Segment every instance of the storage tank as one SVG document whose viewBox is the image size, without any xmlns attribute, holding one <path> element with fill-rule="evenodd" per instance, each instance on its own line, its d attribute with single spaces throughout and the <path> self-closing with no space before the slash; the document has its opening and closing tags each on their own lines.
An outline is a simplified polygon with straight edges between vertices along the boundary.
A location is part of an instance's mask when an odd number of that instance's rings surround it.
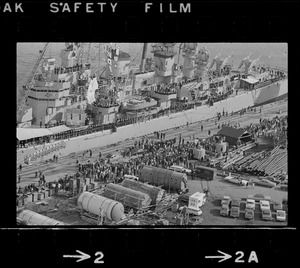
<svg viewBox="0 0 300 268">
<path fill-rule="evenodd" d="M 172 190 L 177 191 L 186 191 L 187 187 L 187 175 L 183 173 L 180 173 L 175 171 L 149 166 L 144 166 L 142 170 L 141 169 L 140 181 L 143 182 L 148 182 L 154 185 L 159 186 L 168 191 Z"/>
<path fill-rule="evenodd" d="M 123 205 L 131 207 L 137 209 L 141 209 L 149 206 L 151 202 L 151 199 L 149 195 L 142 192 L 138 191 L 115 184 L 111 183 L 109 183 L 105 188 L 103 194 L 105 197 L 116 200 L 122 203 Z"/>
<path fill-rule="evenodd" d="M 68 225 L 68 224 L 40 214 L 30 210 L 24 210 L 17 215 L 18 219 L 24 222 L 26 222 L 27 225 Z"/>
<path fill-rule="evenodd" d="M 120 203 L 114 200 L 98 195 L 88 192 L 84 192 L 79 196 L 78 201 L 78 206 L 82 209 L 91 213 L 99 216 L 100 215 L 100 211 L 102 210 L 104 217 L 108 218 L 110 220 L 115 221 L 119 221 L 124 215 L 124 206 Z"/>
<path fill-rule="evenodd" d="M 221 143 L 217 143 L 216 146 L 216 152 L 220 153 L 221 152 L 226 152 L 227 148 L 227 143 L 225 142 L 219 142 Z"/>
<path fill-rule="evenodd" d="M 125 187 L 138 191 L 142 192 L 149 195 L 152 201 L 151 200 L 151 205 L 155 205 L 157 203 L 163 198 L 164 194 L 165 191 L 162 189 L 158 187 L 140 182 L 132 179 L 124 179 L 121 184 L 124 188 Z"/>
</svg>

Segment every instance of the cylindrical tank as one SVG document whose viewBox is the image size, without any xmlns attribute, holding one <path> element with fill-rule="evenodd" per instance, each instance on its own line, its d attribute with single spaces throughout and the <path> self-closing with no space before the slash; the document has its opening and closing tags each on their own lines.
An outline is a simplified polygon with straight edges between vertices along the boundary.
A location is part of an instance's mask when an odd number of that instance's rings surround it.
<svg viewBox="0 0 300 268">
<path fill-rule="evenodd" d="M 143 182 L 148 182 L 157 186 L 161 186 L 166 190 L 185 191 L 187 188 L 187 175 L 183 173 L 176 172 L 171 170 L 149 166 L 144 166 L 142 170 L 141 171 L 140 181 Z"/>
<path fill-rule="evenodd" d="M 158 187 L 140 182 L 132 179 L 124 179 L 122 182 L 122 186 L 138 191 L 142 192 L 149 195 L 151 199 L 152 200 L 151 205 L 154 205 L 160 201 L 163 197 L 165 191 L 162 189 Z"/>
<path fill-rule="evenodd" d="M 119 221 L 124 215 L 124 206 L 120 203 L 111 199 L 98 195 L 88 192 L 84 192 L 79 196 L 78 201 L 78 206 L 82 209 L 99 216 L 101 211 L 102 211 L 102 215 L 110 220 L 115 221 Z"/>
<path fill-rule="evenodd" d="M 141 209 L 149 206 L 151 202 L 151 199 L 149 195 L 138 191 L 127 188 L 117 184 L 109 183 L 105 188 L 103 194 L 105 197 L 116 200 L 127 206 L 137 209 Z"/>
<path fill-rule="evenodd" d="M 23 210 L 23 211 L 19 213 L 17 217 L 22 221 L 26 222 L 27 225 L 69 225 L 65 223 L 48 217 L 32 211 L 30 210 Z"/>
<path fill-rule="evenodd" d="M 221 143 L 217 143 L 216 146 L 216 152 L 220 153 L 221 152 L 226 152 L 227 148 L 227 146 L 226 142 L 219 142 Z"/>
</svg>

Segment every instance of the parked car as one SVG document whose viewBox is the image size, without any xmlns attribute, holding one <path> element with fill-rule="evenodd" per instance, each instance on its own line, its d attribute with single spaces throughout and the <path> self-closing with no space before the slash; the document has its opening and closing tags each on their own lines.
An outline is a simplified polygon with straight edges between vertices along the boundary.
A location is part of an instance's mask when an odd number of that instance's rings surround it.
<svg viewBox="0 0 300 268">
<path fill-rule="evenodd" d="M 287 191 L 288 189 L 288 185 L 286 184 L 281 184 L 280 187 L 281 189 Z"/>
<path fill-rule="evenodd" d="M 231 202 L 231 207 L 240 207 L 240 200 L 238 199 L 233 199 Z"/>
<path fill-rule="evenodd" d="M 189 169 L 182 167 L 183 166 L 172 165 L 169 169 L 174 171 L 182 173 L 186 173 L 187 175 L 191 175 L 192 173 L 193 172 Z"/>
<path fill-rule="evenodd" d="M 194 218 L 190 218 L 188 224 L 191 225 L 199 225 L 203 222 L 203 218 L 196 218 L 192 217 Z"/>
<path fill-rule="evenodd" d="M 223 204 L 221 208 L 220 215 L 224 216 L 228 216 L 229 214 L 229 208 L 228 204 Z"/>
<path fill-rule="evenodd" d="M 282 204 L 284 205 L 288 205 L 288 199 L 287 198 L 283 198 Z"/>
<path fill-rule="evenodd" d="M 237 178 L 239 177 L 228 176 L 224 178 L 224 180 L 235 184 L 241 185 L 242 183 L 241 179 Z"/>
<path fill-rule="evenodd" d="M 281 182 L 282 181 L 278 178 L 276 178 L 272 176 L 269 176 L 265 177 L 258 177 L 261 179 L 266 179 L 277 184 Z"/>
<path fill-rule="evenodd" d="M 266 179 L 263 179 L 259 180 L 254 184 L 267 187 L 272 188 L 276 186 L 276 183 L 275 182 L 271 182 L 271 181 Z"/>
<path fill-rule="evenodd" d="M 221 205 L 226 204 L 229 206 L 231 201 L 231 197 L 229 196 L 223 196 L 223 198 L 221 202 Z"/>
<path fill-rule="evenodd" d="M 276 202 L 276 204 L 275 202 L 273 206 L 275 211 L 280 210 L 282 210 L 282 203 L 280 203 Z"/>
<path fill-rule="evenodd" d="M 270 202 L 266 200 L 260 200 L 260 208 L 262 211 L 265 210 L 270 210 Z"/>
<path fill-rule="evenodd" d="M 262 194 L 256 194 L 254 195 L 248 195 L 249 200 L 250 199 L 253 199 L 257 201 L 264 200 L 269 200 L 270 202 L 271 198 L 270 196 L 265 196 Z"/>
<path fill-rule="evenodd" d="M 286 221 L 286 212 L 283 210 L 277 210 L 276 215 L 276 220 L 279 221 Z"/>
<path fill-rule="evenodd" d="M 188 207 L 186 211 L 188 214 L 196 215 L 197 216 L 202 215 L 202 211 L 199 207 L 198 209 L 192 207 Z"/>
<path fill-rule="evenodd" d="M 140 179 L 136 176 L 132 175 L 125 174 L 127 175 L 124 175 L 124 179 L 130 179 L 138 181 Z"/>
<path fill-rule="evenodd" d="M 249 220 L 254 218 L 254 210 L 253 209 L 249 209 L 249 208 L 245 210 L 245 218 L 248 219 L 249 219 Z"/>
<path fill-rule="evenodd" d="M 262 212 L 262 219 L 265 220 L 272 220 L 272 213 L 270 209 L 263 209 Z"/>
<path fill-rule="evenodd" d="M 255 200 L 253 199 L 248 198 L 246 201 L 246 209 L 250 209 L 254 210 L 255 208 Z"/>
<path fill-rule="evenodd" d="M 230 215 L 232 217 L 238 218 L 240 213 L 240 208 L 235 206 L 231 208 Z"/>
</svg>

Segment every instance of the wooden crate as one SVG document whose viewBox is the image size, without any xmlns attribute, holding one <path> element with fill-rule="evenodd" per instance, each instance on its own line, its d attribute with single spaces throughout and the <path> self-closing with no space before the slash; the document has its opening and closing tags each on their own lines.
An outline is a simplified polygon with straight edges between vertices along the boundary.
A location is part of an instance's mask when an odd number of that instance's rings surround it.
<svg viewBox="0 0 300 268">
<path fill-rule="evenodd" d="M 38 193 L 36 192 L 35 191 L 32 195 L 32 202 L 34 202 L 38 201 Z"/>
<path fill-rule="evenodd" d="M 43 200 L 45 197 L 44 192 L 40 192 L 39 194 L 38 192 L 38 200 Z"/>
<path fill-rule="evenodd" d="M 49 196 L 49 192 L 50 191 L 46 190 L 44 192 L 44 198 L 47 198 Z"/>
</svg>

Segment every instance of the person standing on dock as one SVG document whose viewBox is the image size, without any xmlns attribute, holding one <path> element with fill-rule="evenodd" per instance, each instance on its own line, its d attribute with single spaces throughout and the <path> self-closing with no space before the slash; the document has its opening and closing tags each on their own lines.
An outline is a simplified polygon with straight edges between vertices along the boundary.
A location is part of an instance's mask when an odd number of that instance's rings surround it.
<svg viewBox="0 0 300 268">
<path fill-rule="evenodd" d="M 22 172 L 22 164 L 20 164 L 19 167 L 19 171 Z"/>
</svg>

